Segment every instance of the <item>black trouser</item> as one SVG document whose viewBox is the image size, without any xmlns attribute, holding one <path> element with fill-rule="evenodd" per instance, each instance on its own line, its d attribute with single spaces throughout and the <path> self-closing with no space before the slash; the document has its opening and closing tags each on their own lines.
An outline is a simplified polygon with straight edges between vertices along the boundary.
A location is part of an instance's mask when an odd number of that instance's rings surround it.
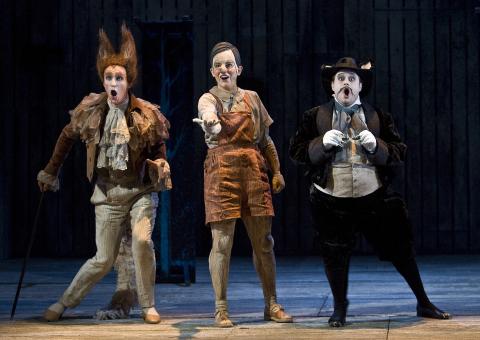
<svg viewBox="0 0 480 340">
<path fill-rule="evenodd" d="M 319 234 L 321 250 L 325 265 L 325 270 L 334 298 L 335 306 L 346 306 L 346 302 L 348 283 L 348 270 L 351 253 L 356 243 L 357 234 L 361 233 L 372 246 L 381 260 L 391 261 L 410 286 L 421 305 L 429 304 L 429 300 L 425 293 L 414 257 L 413 234 L 406 207 L 402 198 L 397 193 L 388 193 L 382 188 L 369 195 L 358 198 L 339 198 L 328 195 L 311 186 L 310 197 L 312 212 L 316 227 Z"/>
<path fill-rule="evenodd" d="M 397 193 L 388 193 L 382 188 L 369 195 L 358 198 L 339 198 L 328 195 L 318 190 L 312 185 L 310 192 L 310 201 L 316 228 L 319 234 L 320 243 L 323 256 L 326 261 L 345 261 L 345 256 L 349 257 L 356 243 L 357 234 L 362 234 L 373 248 L 381 260 L 391 261 L 414 258 L 413 241 L 413 234 L 406 207 L 402 198 Z"/>
</svg>

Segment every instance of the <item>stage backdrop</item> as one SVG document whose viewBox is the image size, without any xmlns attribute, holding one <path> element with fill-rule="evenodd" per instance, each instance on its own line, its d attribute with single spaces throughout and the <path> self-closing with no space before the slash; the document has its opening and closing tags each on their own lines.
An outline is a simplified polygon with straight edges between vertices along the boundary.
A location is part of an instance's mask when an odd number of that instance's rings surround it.
<svg viewBox="0 0 480 340">
<path fill-rule="evenodd" d="M 257 90 L 274 120 L 271 133 L 278 149 L 287 186 L 274 200 L 276 211 L 273 235 L 277 254 L 299 255 L 316 253 L 315 240 L 308 211 L 307 184 L 301 172 L 288 158 L 288 141 L 295 131 L 303 111 L 326 100 L 320 81 L 320 68 L 323 63 L 332 63 L 344 55 L 354 56 L 361 61 L 371 57 L 375 62 L 375 89 L 368 99 L 395 115 L 397 125 L 409 148 L 405 170 L 394 186 L 406 196 L 415 230 L 417 251 L 421 253 L 480 253 L 480 180 L 476 171 L 480 165 L 479 16 L 475 12 L 476 1 L 470 0 L 370 0 L 240 0 L 143 0 L 60 0 L 52 1 L 17 0 L 0 2 L 0 89 L 2 103 L 0 189 L 0 258 L 23 256 L 39 196 L 35 178 L 37 173 L 47 162 L 59 133 L 68 120 L 68 112 L 89 92 L 102 90 L 95 69 L 98 28 L 103 26 L 116 43 L 122 20 L 132 29 L 140 52 L 140 69 L 148 51 L 161 49 L 148 41 L 143 25 L 187 22 L 192 28 L 193 70 L 186 77 L 184 100 L 192 110 L 186 116 L 195 117 L 197 99 L 212 85 L 208 57 L 210 48 L 218 41 L 227 40 L 239 46 L 244 68 L 240 86 Z M 85 177 L 85 146 L 77 142 L 62 170 L 60 193 L 45 195 L 33 256 L 91 256 L 94 251 L 94 217 L 88 201 L 92 189 Z M 201 165 L 205 150 L 200 129 L 195 126 L 186 127 L 183 132 L 177 126 L 172 128 L 175 138 L 183 138 L 192 149 L 176 150 L 172 143 L 174 179 L 192 190 L 184 194 L 185 208 L 182 215 L 173 217 L 162 232 L 172 235 L 186 228 L 196 235 L 196 255 L 207 255 L 210 244 L 209 230 L 203 227 Z M 151 91 L 157 84 L 144 74 L 133 89 L 136 94 L 148 100 L 160 100 Z M 250 254 L 250 249 L 243 228 L 238 228 L 234 254 Z M 359 242 L 358 252 L 370 252 L 364 243 Z M 182 202 L 173 200 L 170 204 L 177 207 Z"/>
</svg>

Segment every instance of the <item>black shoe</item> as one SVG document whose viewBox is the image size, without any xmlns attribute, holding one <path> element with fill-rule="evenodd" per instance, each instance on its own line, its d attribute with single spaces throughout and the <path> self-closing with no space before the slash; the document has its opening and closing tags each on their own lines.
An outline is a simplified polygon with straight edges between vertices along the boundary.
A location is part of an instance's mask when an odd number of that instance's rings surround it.
<svg viewBox="0 0 480 340">
<path fill-rule="evenodd" d="M 328 321 L 329 326 L 332 327 L 339 328 L 337 327 L 342 327 L 346 324 L 346 320 L 347 308 L 349 303 L 348 299 L 342 303 L 335 303 L 334 308 L 334 310 L 331 316 Z"/>
<path fill-rule="evenodd" d="M 416 307 L 418 317 L 432 318 L 435 319 L 450 319 L 451 315 L 450 314 L 439 309 L 435 306 L 432 304 L 429 306 L 423 307 L 417 304 L 417 309 Z"/>
</svg>

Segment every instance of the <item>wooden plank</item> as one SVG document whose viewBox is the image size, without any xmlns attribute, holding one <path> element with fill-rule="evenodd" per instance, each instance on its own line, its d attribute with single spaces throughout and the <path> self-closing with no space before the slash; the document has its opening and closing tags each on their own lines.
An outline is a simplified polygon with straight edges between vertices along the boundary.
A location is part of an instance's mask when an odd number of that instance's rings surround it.
<svg viewBox="0 0 480 340">
<path fill-rule="evenodd" d="M 387 0 L 375 0 L 375 17 L 374 21 L 375 29 L 375 67 L 374 71 L 375 85 L 373 89 L 375 93 L 374 99 L 376 105 L 385 110 L 390 111 L 389 99 L 389 95 L 388 91 L 389 87 L 389 23 L 388 12 L 383 10 L 388 4 Z"/>
<path fill-rule="evenodd" d="M 210 67 L 209 63 L 209 48 L 208 44 L 206 15 L 207 11 L 206 5 L 204 1 L 194 1 L 193 16 L 194 20 L 193 25 L 193 37 L 195 42 L 193 48 L 194 59 L 193 63 L 194 73 L 194 108 L 196 108 L 199 97 L 208 90 L 208 85 L 207 74 L 208 76 Z"/>
<path fill-rule="evenodd" d="M 358 58 L 358 54 L 360 49 L 359 43 L 360 31 L 360 10 L 358 0 L 344 0 L 344 23 L 343 27 L 344 33 L 344 55 L 353 57 Z"/>
<path fill-rule="evenodd" d="M 237 36 L 237 24 L 239 16 L 238 13 L 238 6 L 237 8 L 238 1 L 234 0 L 224 0 L 222 6 L 222 40 L 230 42 L 235 45 L 239 44 L 238 43 Z"/>
<path fill-rule="evenodd" d="M 210 51 L 216 43 L 221 42 L 221 26 L 217 25 L 221 22 L 222 2 L 218 0 L 206 1 L 207 7 L 206 15 L 207 21 L 206 20 L 207 28 L 207 64 L 204 70 L 210 70 L 210 62 L 209 57 Z M 208 73 L 210 75 L 206 78 L 208 79 L 208 84 L 207 89 L 215 85 L 213 77 Z M 242 53 L 241 48 L 239 48 L 241 53 Z"/>
<path fill-rule="evenodd" d="M 55 142 L 62 129 L 69 121 L 69 116 L 68 111 L 74 107 L 81 97 L 74 95 L 74 82 L 70 81 L 75 78 L 74 69 L 74 51 L 75 41 L 72 28 L 73 1 L 68 1 L 60 1 L 58 5 L 58 12 L 65 14 L 59 16 L 58 23 L 58 42 L 60 50 L 63 51 L 61 66 L 58 77 L 58 86 L 63 90 L 63 95 L 58 98 L 59 109 L 57 115 L 57 129 L 51 132 L 53 136 L 53 142 L 49 153 L 53 152 Z M 78 180 L 75 176 L 73 162 L 74 154 L 73 150 L 62 167 L 60 179 L 60 190 L 55 196 L 57 203 L 56 212 L 58 212 L 58 220 L 56 226 L 56 247 L 54 253 L 58 256 L 63 256 L 71 254 L 71 250 L 74 220 L 72 209 L 75 205 L 74 181 Z M 85 170 L 85 164 L 81 169 Z"/>
<path fill-rule="evenodd" d="M 452 231 L 452 209 L 453 205 L 452 198 L 452 188 L 453 184 L 452 175 L 452 145 L 451 132 L 452 116 L 451 79 L 450 74 L 446 71 L 451 68 L 450 50 L 451 46 L 449 38 L 451 24 L 449 14 L 445 9 L 449 7 L 449 0 L 436 1 L 435 34 L 435 40 L 436 78 L 435 87 L 436 91 L 435 96 L 436 114 L 435 118 L 437 134 L 436 143 L 436 160 L 438 172 L 438 178 L 437 179 L 439 187 L 438 196 L 438 213 L 439 231 L 444 235 L 449 235 L 449 237 L 439 237 L 438 250 L 443 251 L 451 252 L 453 246 L 452 242 L 453 238 L 447 231 Z"/>
<path fill-rule="evenodd" d="M 420 80 L 420 101 L 421 123 L 421 159 L 422 205 L 422 229 L 423 239 L 422 250 L 430 252 L 437 248 L 437 236 L 431 236 L 436 233 L 438 226 L 438 218 L 437 214 L 438 210 L 437 203 L 438 188 L 437 183 L 437 168 L 435 164 L 432 160 L 436 158 L 436 131 L 434 122 L 435 118 L 435 100 L 436 102 L 434 83 L 435 85 L 435 54 L 433 48 L 435 44 L 434 18 L 433 14 L 434 0 L 422 0 L 420 4 L 422 19 L 420 22 Z"/>
<path fill-rule="evenodd" d="M 466 52 L 467 48 L 466 23 L 466 11 L 463 7 L 465 1 L 461 0 L 451 1 L 450 4 L 455 10 L 450 14 L 451 32 L 450 36 L 451 50 L 451 94 L 452 150 L 454 150 L 452 154 L 453 169 L 452 170 L 453 185 L 452 200 L 453 204 L 452 219 L 453 224 L 454 242 L 453 247 L 455 251 L 464 252 L 468 250 L 468 239 L 459 237 L 463 232 L 468 230 L 468 205 L 469 175 L 464 173 L 468 166 L 467 103 L 467 79 L 471 78 L 467 72 L 467 56 Z"/>
<path fill-rule="evenodd" d="M 312 20 L 312 51 L 313 55 L 312 59 L 313 68 L 312 66 L 313 80 L 313 96 L 315 99 L 311 106 L 318 105 L 330 99 L 331 98 L 326 98 L 325 91 L 322 84 L 321 70 L 322 64 L 331 63 L 335 60 L 330 60 L 329 56 L 328 33 L 328 16 L 319 16 L 316 14 L 325 12 L 330 13 L 334 12 L 328 7 L 324 7 L 323 2 L 317 1 L 312 1 L 312 16 L 315 16 Z M 332 36 L 332 41 L 338 41 L 336 36 Z M 300 119 L 302 112 L 298 112 L 299 117 L 296 119 Z M 341 34 L 342 38 L 341 40 L 343 40 L 343 34 Z M 335 56 L 331 59 L 338 57 L 339 56 Z M 343 48 L 343 41 L 342 42 L 342 50 Z"/>
<path fill-rule="evenodd" d="M 140 23 L 146 22 L 147 10 L 145 2 L 133 1 L 133 19 L 134 23 L 132 23 L 130 28 L 135 39 L 137 51 L 138 70 L 139 70 L 137 77 L 136 84 L 134 85 L 133 92 L 140 97 L 144 96 L 143 95 L 143 72 L 140 71 L 143 69 L 143 39 L 142 32 L 139 26 Z"/>
<path fill-rule="evenodd" d="M 396 126 L 403 139 L 405 135 L 405 108 L 403 96 L 405 88 L 404 79 L 404 53 L 405 51 L 403 43 L 404 39 L 403 32 L 404 27 L 403 22 L 403 14 L 401 10 L 403 7 L 402 3 L 398 1 L 390 2 L 389 19 L 389 97 L 390 111 L 393 115 L 395 120 Z M 405 191 L 405 174 L 403 170 L 400 176 L 394 181 L 394 187 L 403 194 Z"/>
<path fill-rule="evenodd" d="M 468 10 L 466 14 L 466 29 L 468 37 L 467 42 L 467 72 L 469 76 L 466 80 L 468 86 L 466 86 L 467 96 L 466 106 L 467 114 L 468 150 L 467 158 L 468 160 L 468 165 L 467 169 L 469 176 L 468 205 L 469 221 L 469 251 L 478 253 L 480 250 L 480 217 L 480 179 L 478 175 L 478 170 L 480 166 L 480 154 L 478 150 L 480 143 L 480 116 L 478 113 L 478 107 L 480 107 L 480 83 L 477 75 L 480 74 L 479 63 L 480 65 L 480 46 L 478 33 L 480 29 L 480 17 L 471 10 Z M 466 7 L 471 9 L 473 6 Z"/>
<path fill-rule="evenodd" d="M 177 0 L 162 0 L 162 21 L 174 21 L 178 19 L 177 16 L 177 7 L 176 9 L 177 3 L 176 5 Z"/>
<path fill-rule="evenodd" d="M 5 18 L 0 22 L 0 35 L 7 38 L 0 41 L 0 76 L 0 90 L 3 97 L 2 101 L 4 106 L 4 115 L 2 115 L 2 123 L 0 128 L 0 132 L 3 137 L 0 148 L 4 161 L 0 169 L 0 259 L 8 258 L 11 254 L 13 241 L 12 228 L 12 205 L 13 181 L 11 180 L 14 176 L 14 146 L 13 142 L 14 126 L 14 86 L 13 88 L 15 73 L 14 44 L 14 40 L 7 37 L 13 37 L 14 27 L 13 17 L 14 19 L 15 8 L 13 2 L 0 2 L 0 12 L 4 14 Z"/>
<path fill-rule="evenodd" d="M 240 82 L 249 78 L 253 78 L 252 47 L 252 5 L 251 0 L 246 0 L 238 2 L 238 13 L 237 17 L 238 31 L 238 48 L 241 54 L 243 67 L 244 68 L 241 79 L 239 78 Z"/>
<path fill-rule="evenodd" d="M 374 0 L 366 1 L 361 1 L 359 0 L 357 4 L 358 10 L 357 14 L 358 18 L 358 26 L 359 30 L 357 34 L 359 43 L 358 50 L 356 53 L 356 55 L 360 62 L 365 62 L 368 58 L 372 58 L 374 54 L 374 24 L 373 26 L 374 18 Z M 372 98 L 371 94 L 367 99 Z"/>
<path fill-rule="evenodd" d="M 267 0 L 267 9 L 266 14 L 269 19 L 267 22 L 267 35 L 269 38 L 267 41 L 267 58 L 268 62 L 267 69 L 269 75 L 268 92 L 268 97 L 267 101 L 269 104 L 268 110 L 276 119 L 270 130 L 270 134 L 276 143 L 277 150 L 280 157 L 284 154 L 282 122 L 284 121 L 280 118 L 284 116 L 284 89 L 283 84 L 284 80 L 283 63 L 283 48 L 282 31 L 283 19 L 282 4 L 275 0 Z M 273 199 L 275 211 L 275 217 L 273 220 L 273 225 L 272 234 L 275 240 L 276 250 L 284 249 L 287 239 L 285 232 L 283 195 L 285 195 L 285 190 L 284 193 L 279 195 L 274 195 Z M 282 166 L 288 160 L 280 159 Z"/>
<path fill-rule="evenodd" d="M 187 19 L 188 16 L 190 19 L 193 12 L 192 1 L 190 0 L 177 0 L 177 19 L 180 20 Z"/>
<path fill-rule="evenodd" d="M 407 154 L 407 158 L 405 164 L 405 199 L 408 207 L 410 218 L 414 226 L 417 249 L 421 247 L 422 236 L 421 229 L 421 211 L 423 198 L 421 188 L 422 183 L 420 174 L 421 154 L 421 130 L 420 96 L 420 86 L 419 39 L 419 22 L 420 14 L 418 10 L 416 0 L 407 0 L 405 3 L 405 8 L 410 10 L 404 12 L 405 38 L 405 97 L 405 123 L 404 142 L 408 145 Z"/>
<path fill-rule="evenodd" d="M 285 112 L 285 123 L 290 134 L 285 143 L 293 136 L 299 125 L 301 120 L 301 114 L 306 110 L 313 107 L 313 86 L 315 76 L 312 72 L 313 65 L 312 60 L 312 43 L 314 39 L 312 32 L 312 0 L 300 0 L 298 3 L 298 67 L 298 97 L 296 110 L 292 112 L 288 111 Z M 297 254 L 302 252 L 305 253 L 312 248 L 312 240 L 314 237 L 314 229 L 310 227 L 309 212 L 303 209 L 309 206 L 309 202 L 304 189 L 308 184 L 302 170 L 293 165 L 286 153 L 284 161 L 292 165 L 296 169 L 294 181 L 290 182 L 290 187 L 295 186 L 295 195 L 297 215 L 297 231 L 299 239 L 299 246 Z M 288 143 L 285 147 L 288 148 Z"/>
<path fill-rule="evenodd" d="M 84 211 L 89 211 L 89 198 L 91 194 L 91 188 L 86 179 L 86 158 L 85 145 L 82 143 L 76 143 L 74 147 L 74 152 L 71 154 L 73 163 L 72 201 L 73 205 L 68 207 L 71 211 L 73 224 L 72 233 L 68 235 L 64 234 L 66 242 L 61 241 L 66 248 L 68 244 L 68 249 L 65 249 L 66 253 L 70 253 L 86 255 L 92 255 L 85 250 L 90 250 L 94 244 L 92 237 L 96 233 L 89 215 Z M 72 107 L 80 101 L 82 97 L 93 91 L 89 84 L 89 79 L 88 75 L 92 64 L 95 64 L 95 60 L 87 60 L 89 57 L 89 15 L 88 2 L 80 0 L 73 1 L 73 12 L 76 16 L 72 22 L 73 26 L 73 71 L 76 81 L 73 83 L 74 103 L 71 103 Z M 84 207 L 80 210 L 76 207 Z"/>
<path fill-rule="evenodd" d="M 297 29 L 298 21 L 298 10 L 296 1 L 285 0 L 283 3 L 283 50 L 284 56 L 283 61 L 284 83 L 283 81 L 284 104 L 284 112 L 277 120 L 277 124 L 283 127 L 283 133 L 282 140 L 277 143 L 277 147 L 284 169 L 284 174 L 286 183 L 295 183 L 298 177 L 298 168 L 291 162 L 287 162 L 288 158 L 288 139 L 293 136 L 297 127 L 292 124 L 288 124 L 288 119 L 287 115 L 298 110 L 298 98 L 299 94 L 298 81 L 298 33 Z M 284 211 L 283 226 L 287 241 L 284 248 L 287 253 L 294 253 L 300 246 L 300 241 L 297 228 L 291 228 L 298 223 L 298 217 L 297 200 L 299 188 L 295 185 L 289 185 L 283 192 Z"/>
<path fill-rule="evenodd" d="M 147 0 L 145 1 L 146 9 L 146 16 L 145 18 L 147 22 L 158 22 L 162 20 L 163 19 L 162 2 L 164 0 Z"/>
<path fill-rule="evenodd" d="M 95 0 L 89 0 L 88 13 L 88 33 L 87 31 L 88 46 L 84 46 L 88 49 L 88 55 L 85 60 L 86 64 L 88 64 L 88 91 L 96 92 L 98 93 L 103 91 L 102 82 L 98 75 L 96 67 L 96 59 L 98 51 L 98 35 L 99 29 L 103 27 L 103 23 L 102 2 Z"/>
<path fill-rule="evenodd" d="M 252 5 L 252 24 L 253 28 L 252 37 L 252 49 L 253 47 L 252 56 L 252 71 L 255 78 L 264 85 L 266 84 L 267 79 L 267 28 L 266 24 L 267 20 L 266 13 L 266 0 L 255 0 Z M 265 87 L 266 86 L 262 86 L 262 93 L 259 92 L 261 98 L 266 98 Z"/>
<path fill-rule="evenodd" d="M 193 106 L 192 118 L 197 116 L 197 106 L 198 100 L 202 94 L 208 91 L 209 66 L 209 50 L 207 36 L 206 9 L 207 10 L 205 0 L 193 1 L 193 37 L 194 41 L 193 48 L 193 89 L 192 108 Z M 205 255 L 210 251 L 211 239 L 210 229 L 202 225 L 199 225 L 196 232 L 196 251 L 198 255 L 203 251 Z M 195 127 L 193 130 L 193 147 L 195 150 L 195 154 L 202 155 L 206 155 L 206 146 L 204 140 L 204 134 L 201 128 Z M 203 191 L 201 191 L 191 198 L 203 202 L 204 200 Z M 200 206 L 204 209 L 204 202 Z M 203 182 L 203 173 L 201 179 Z"/>
<path fill-rule="evenodd" d="M 14 247 L 14 256 L 23 256 L 28 240 L 29 231 L 31 227 L 30 223 L 31 215 L 27 213 L 30 209 L 31 195 L 29 188 L 31 182 L 27 181 L 29 174 L 29 166 L 28 157 L 23 157 L 30 152 L 30 144 L 25 142 L 28 138 L 28 131 L 30 119 L 31 102 L 27 100 L 32 94 L 29 64 L 34 61 L 25 53 L 24 48 L 30 47 L 31 15 L 29 4 L 25 2 L 16 2 L 14 5 L 16 15 L 25 17 L 26 21 L 22 22 L 15 20 L 13 29 L 15 33 L 14 57 L 17 62 L 15 64 L 15 72 L 14 93 L 15 111 L 14 116 L 15 122 L 15 126 L 21 126 L 23 131 L 14 135 L 15 154 L 14 156 L 15 172 L 12 179 L 15 184 L 15 190 L 13 197 L 15 217 L 12 223 L 15 225 L 13 241 Z"/>
</svg>

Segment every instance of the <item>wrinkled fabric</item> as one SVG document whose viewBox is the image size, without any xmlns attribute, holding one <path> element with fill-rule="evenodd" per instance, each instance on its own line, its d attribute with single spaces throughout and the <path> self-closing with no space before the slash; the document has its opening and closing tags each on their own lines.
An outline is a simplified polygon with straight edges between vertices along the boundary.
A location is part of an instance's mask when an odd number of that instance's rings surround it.
<svg viewBox="0 0 480 340">
<path fill-rule="evenodd" d="M 266 132 L 269 126 L 273 123 L 273 119 L 269 115 L 260 98 L 256 92 L 239 88 L 237 92 L 233 94 L 214 85 L 207 94 L 206 93 L 201 96 L 198 103 L 198 116 L 201 120 L 205 113 L 215 113 L 218 117 L 224 112 L 244 111 L 251 108 L 252 110 L 252 118 L 254 126 L 254 133 L 253 138 L 262 150 L 267 143 L 266 136 Z M 212 148 L 218 145 L 218 136 L 214 134 L 205 133 L 205 141 L 208 147 Z M 247 95 L 249 99 L 248 105 L 244 100 Z"/>
<path fill-rule="evenodd" d="M 97 167 L 102 168 L 110 167 L 113 170 L 127 170 L 127 165 L 129 152 L 128 151 L 128 143 L 130 139 L 130 135 L 124 112 L 126 108 L 126 103 L 122 111 L 122 107 L 111 107 L 106 117 L 103 135 L 99 144 L 99 151 L 97 161 Z"/>
<path fill-rule="evenodd" d="M 273 216 L 274 214 L 266 163 L 264 158 L 254 142 L 254 127 L 251 110 L 248 110 L 248 99 L 247 95 L 243 101 L 247 104 L 246 111 L 224 112 L 219 117 L 222 125 L 222 129 L 218 137 L 218 146 L 209 150 L 204 165 L 204 192 L 206 223 L 247 216 Z"/>
<path fill-rule="evenodd" d="M 90 201 L 95 204 L 96 228 L 96 244 L 97 250 L 95 256 L 91 258 L 82 266 L 61 298 L 60 302 L 69 308 L 78 305 L 86 294 L 92 289 L 94 285 L 110 271 L 117 257 L 126 226 L 129 222 L 132 229 L 132 250 L 135 269 L 138 298 L 141 307 L 148 308 L 155 305 L 154 287 L 155 283 L 155 259 L 154 246 L 151 239 L 158 203 L 158 193 L 146 193 L 142 190 L 124 192 L 119 186 L 108 194 L 103 192 L 101 187 L 97 185 Z M 123 204 L 108 204 L 108 198 L 112 197 L 115 202 L 116 197 L 123 200 Z"/>
<path fill-rule="evenodd" d="M 107 93 L 98 94 L 92 93 L 84 98 L 78 106 L 70 112 L 71 120 L 63 129 L 58 139 L 49 162 L 44 170 L 53 176 L 57 176 L 63 163 L 72 147 L 74 142 L 79 138 L 86 144 L 87 152 L 87 178 L 92 181 L 97 161 L 97 147 L 100 141 L 102 120 L 104 121 L 108 109 L 107 100 Z M 132 165 L 132 171 L 136 173 L 141 182 L 143 178 L 144 163 L 146 158 L 155 159 L 161 158 L 166 159 L 166 149 L 164 141 L 169 137 L 168 131 L 170 124 L 160 111 L 158 106 L 138 98 L 131 94 L 129 104 L 125 114 L 130 137 L 128 144 L 130 161 Z"/>
</svg>

